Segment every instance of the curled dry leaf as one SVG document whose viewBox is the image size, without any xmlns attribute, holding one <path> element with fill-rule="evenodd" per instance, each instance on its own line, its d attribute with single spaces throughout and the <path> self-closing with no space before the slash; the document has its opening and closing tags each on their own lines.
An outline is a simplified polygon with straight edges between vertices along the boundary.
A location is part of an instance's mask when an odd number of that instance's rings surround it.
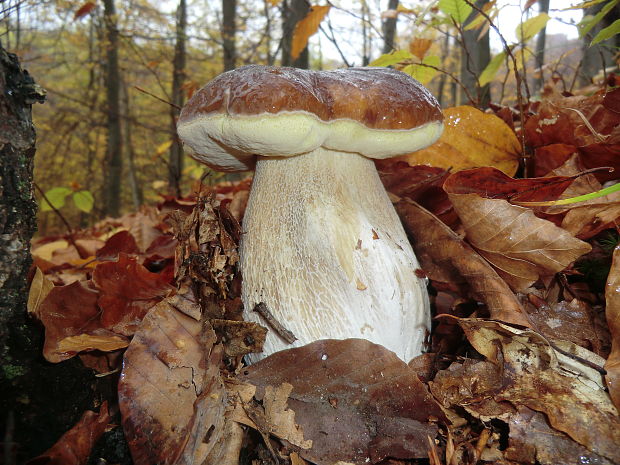
<svg viewBox="0 0 620 465">
<path fill-rule="evenodd" d="M 97 291 L 88 287 L 87 283 L 81 282 L 75 282 L 69 285 L 53 287 L 39 308 L 38 316 L 45 327 L 45 341 L 43 351 L 44 357 L 49 361 L 55 363 L 71 358 L 76 354 L 83 351 L 94 350 L 111 351 L 127 347 L 129 342 L 125 337 L 103 328 L 100 319 L 100 310 L 97 305 L 99 295 Z"/>
<path fill-rule="evenodd" d="M 456 171 L 481 166 L 492 166 L 511 176 L 516 172 L 521 149 L 519 142 L 514 132 L 503 120 L 492 114 L 486 114 L 473 107 L 467 106 L 460 106 L 446 109 L 444 113 L 446 127 L 438 142 L 427 148 L 398 158 L 412 165 L 430 165 L 447 169 L 451 168 Z"/>
<path fill-rule="evenodd" d="M 492 390 L 493 399 L 498 402 L 507 402 L 515 407 L 524 406 L 545 414 L 553 428 L 563 432 L 589 450 L 614 462 L 620 461 L 620 417 L 605 389 L 601 374 L 592 366 L 602 367 L 603 359 L 581 347 L 564 341 L 554 341 L 568 356 L 552 348 L 547 339 L 532 331 L 517 330 L 496 322 L 462 318 L 459 322 L 471 344 L 492 363 L 499 367 L 501 383 Z"/>
<path fill-rule="evenodd" d="M 214 348 L 215 335 L 210 328 L 176 310 L 165 299 L 150 310 L 125 353 L 123 370 L 119 384 L 119 402 L 125 432 L 135 465 L 150 465 L 154 463 L 188 465 L 203 462 L 221 436 L 223 429 L 226 398 L 219 372 L 220 351 Z"/>
<path fill-rule="evenodd" d="M 396 208 L 411 239 L 412 244 L 424 270 L 430 279 L 443 282 L 456 283 L 465 281 L 469 284 L 473 297 L 487 305 L 491 318 L 524 326 L 529 326 L 522 307 L 512 291 L 491 266 L 454 232 L 429 212 L 415 203 L 403 200 L 396 204 Z"/>
<path fill-rule="evenodd" d="M 99 413 L 91 411 L 86 411 L 78 422 L 57 441 L 51 448 L 41 455 L 27 462 L 27 465 L 85 465 L 88 461 L 92 448 L 104 432 L 110 421 L 110 416 L 108 410 L 107 401 L 101 405 Z"/>
<path fill-rule="evenodd" d="M 467 239 L 483 257 L 495 267 L 501 277 L 515 290 L 521 291 L 526 289 L 543 276 L 547 276 L 562 271 L 582 255 L 590 251 L 591 246 L 573 236 L 565 230 L 556 226 L 549 221 L 536 217 L 532 210 L 514 205 L 503 199 L 484 198 L 474 193 L 462 193 L 457 183 L 452 176 L 443 184 L 466 231 Z"/>
<path fill-rule="evenodd" d="M 28 297 L 27 308 L 29 314 L 38 318 L 40 318 L 39 311 L 41 305 L 49 293 L 54 288 L 54 284 L 50 280 L 46 278 L 41 269 L 37 267 L 30 288 Z"/>
<path fill-rule="evenodd" d="M 174 290 L 169 282 L 169 277 L 156 273 L 152 273 L 138 263 L 137 259 L 120 252 L 118 261 L 99 263 L 93 273 L 93 283 L 100 291 L 98 304 L 102 310 L 101 321 L 104 327 L 117 333 L 129 336 L 134 333 L 148 310 Z"/>
<path fill-rule="evenodd" d="M 295 413 L 295 422 L 302 428 L 304 441 L 313 441 L 310 449 L 292 448 L 303 458 L 319 465 L 332 464 L 338 461 L 358 463 L 377 463 L 387 457 L 398 458 L 426 457 L 427 436 L 435 437 L 438 427 L 428 419 L 445 421 L 445 416 L 426 388 L 411 369 L 393 353 L 378 345 L 361 339 L 323 340 L 298 348 L 278 352 L 247 368 L 240 377 L 241 381 L 256 386 L 255 398 L 263 402 L 270 389 L 280 389 L 285 383 L 293 386 L 286 406 Z"/>
<path fill-rule="evenodd" d="M 611 269 L 608 278 L 605 292 L 606 304 L 606 317 L 612 339 L 612 345 L 611 352 L 605 364 L 606 376 L 606 382 L 609 389 L 610 395 L 616 407 L 620 409 L 620 246 L 617 246 L 614 251 Z"/>
</svg>

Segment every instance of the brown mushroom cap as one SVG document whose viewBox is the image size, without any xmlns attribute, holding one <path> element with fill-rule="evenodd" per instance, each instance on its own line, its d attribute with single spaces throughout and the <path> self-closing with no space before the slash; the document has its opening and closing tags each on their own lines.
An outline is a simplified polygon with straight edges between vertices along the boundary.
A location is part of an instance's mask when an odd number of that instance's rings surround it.
<svg viewBox="0 0 620 465">
<path fill-rule="evenodd" d="M 182 110 L 178 123 L 179 134 L 193 156 L 214 167 L 226 170 L 252 169 L 254 154 L 282 156 L 290 156 L 310 151 L 321 145 L 333 150 L 354 152 L 370 157 L 384 158 L 416 150 L 432 143 L 441 134 L 443 118 L 439 104 L 425 87 L 405 73 L 388 68 L 356 68 L 328 71 L 313 71 L 290 68 L 250 65 L 220 75 L 194 94 Z M 270 137 L 283 131 L 288 144 L 272 146 L 260 137 Z M 385 150 L 387 133 L 396 133 L 396 149 Z M 421 132 L 413 142 L 402 143 L 403 133 Z M 275 116 L 303 115 L 290 125 Z M 360 138 L 360 131 L 377 142 L 378 150 Z M 239 134 L 231 127 L 239 121 L 250 121 L 246 127 L 241 128 Z M 299 147 L 290 141 L 298 137 L 304 140 Z M 232 156 L 231 160 L 225 159 L 225 152 Z M 417 131 L 430 125 L 431 129 Z M 298 149 L 289 153 L 289 147 Z M 318 134 L 317 126 L 323 126 Z M 344 125 L 334 123 L 349 122 Z"/>
</svg>

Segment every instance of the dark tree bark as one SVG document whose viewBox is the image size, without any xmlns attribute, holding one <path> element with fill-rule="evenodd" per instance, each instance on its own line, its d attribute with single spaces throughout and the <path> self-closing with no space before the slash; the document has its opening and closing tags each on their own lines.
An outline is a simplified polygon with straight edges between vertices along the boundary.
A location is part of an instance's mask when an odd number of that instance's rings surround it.
<svg viewBox="0 0 620 465">
<path fill-rule="evenodd" d="M 228 71 L 234 69 L 236 66 L 237 53 L 236 55 L 236 0 L 222 0 L 223 19 L 222 26 L 223 48 L 224 71 Z"/>
<path fill-rule="evenodd" d="M 546 31 L 546 26 L 538 34 L 536 44 L 535 61 L 538 75 L 534 77 L 534 93 L 538 92 L 541 90 L 544 83 L 544 74 L 543 69 L 545 57 Z M 538 0 L 539 8 L 539 13 L 548 13 L 549 9 L 549 0 Z"/>
<path fill-rule="evenodd" d="M 283 21 L 282 22 L 283 31 L 282 44 L 282 66 L 291 66 L 306 69 L 309 67 L 309 52 L 306 46 L 297 59 L 293 60 L 291 56 L 291 47 L 293 34 L 296 24 L 304 18 L 309 13 L 309 3 L 305 0 L 283 0 L 281 4 Z"/>
<path fill-rule="evenodd" d="M 105 201 L 104 214 L 114 217 L 119 216 L 121 204 L 121 190 L 122 168 L 123 163 L 120 112 L 120 77 L 118 51 L 119 44 L 116 14 L 114 0 L 103 0 L 104 8 L 106 63 L 105 78 L 107 109 L 107 125 L 108 133 L 107 137 L 104 194 Z"/>
<path fill-rule="evenodd" d="M 488 32 L 479 39 L 478 38 L 480 30 L 463 30 L 462 36 L 463 44 L 460 75 L 461 83 L 466 87 L 470 94 L 478 100 L 474 103 L 480 107 L 486 107 L 490 100 L 490 87 L 488 84 L 482 87 L 478 86 L 477 78 L 486 67 L 490 60 L 490 49 L 489 36 Z M 474 9 L 463 25 L 463 28 L 473 20 L 478 13 Z M 459 103 L 464 104 L 470 103 L 465 92 L 461 92 Z M 482 8 L 489 0 L 476 0 L 475 4 L 478 8 Z"/>
<path fill-rule="evenodd" d="M 384 19 L 382 26 L 382 31 L 384 38 L 383 54 L 389 53 L 394 50 L 394 44 L 396 32 L 397 17 Z M 389 0 L 388 9 L 391 10 L 395 10 L 398 8 L 399 0 Z"/>
<path fill-rule="evenodd" d="M 616 5 L 605 17 L 584 36 L 582 47 L 583 56 L 580 69 L 579 78 L 579 84 L 583 86 L 591 84 L 593 79 L 599 72 L 605 68 L 613 65 L 613 58 L 620 46 L 620 34 L 606 41 L 590 46 L 591 41 L 599 31 L 609 26 L 616 20 L 620 19 L 620 5 Z M 584 11 L 584 15 L 588 15 L 595 16 L 606 4 L 605 2 L 589 7 Z"/>
<path fill-rule="evenodd" d="M 184 105 L 184 96 L 183 87 L 186 77 L 186 43 L 187 13 L 186 0 L 180 0 L 177 10 L 176 37 L 175 51 L 173 60 L 172 93 L 172 102 L 175 106 L 170 106 L 171 128 L 173 140 L 170 150 L 168 169 L 169 167 L 169 190 L 178 197 L 181 195 L 181 184 L 183 164 L 183 152 L 181 144 L 177 136 L 176 129 L 176 124 L 179 114 L 179 109 Z"/>
<path fill-rule="evenodd" d="M 0 43 L 0 436 L 2 444 L 2 463 L 9 465 L 21 464 L 50 447 L 81 415 L 83 410 L 92 405 L 89 384 L 94 378 L 85 378 L 85 369 L 74 362 L 52 365 L 42 360 L 42 329 L 28 318 L 26 306 L 28 294 L 28 272 L 32 262 L 30 254 L 30 241 L 36 228 L 36 205 L 33 193 L 33 166 L 35 151 L 35 133 L 31 117 L 31 104 L 44 101 L 44 92 L 34 82 L 27 72 L 21 69 L 16 56 L 5 51 Z"/>
</svg>

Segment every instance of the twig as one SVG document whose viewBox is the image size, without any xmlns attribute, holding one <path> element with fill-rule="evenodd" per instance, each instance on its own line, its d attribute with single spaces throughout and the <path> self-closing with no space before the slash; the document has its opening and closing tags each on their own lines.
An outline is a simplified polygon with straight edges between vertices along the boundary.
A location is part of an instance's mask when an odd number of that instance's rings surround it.
<svg viewBox="0 0 620 465">
<path fill-rule="evenodd" d="M 266 321 L 278 335 L 284 339 L 287 343 L 291 344 L 297 340 L 296 336 L 289 330 L 284 327 L 272 314 L 268 308 L 265 303 L 261 302 L 255 306 L 253 310 L 263 317 Z"/>
<path fill-rule="evenodd" d="M 442 69 L 435 66 L 423 63 L 414 63 L 413 64 L 430 68 L 447 75 L 452 79 L 462 88 L 470 102 L 475 105 L 477 101 L 471 95 L 466 87 L 462 83 L 458 78 L 448 71 Z"/>
<path fill-rule="evenodd" d="M 134 86 L 134 88 L 141 92 L 154 98 L 157 100 L 162 102 L 180 111 L 181 107 L 175 104 L 165 100 L 146 90 L 138 86 Z"/>
<path fill-rule="evenodd" d="M 58 209 L 53 205 L 44 192 L 36 182 L 33 182 L 34 187 L 35 187 L 42 197 L 48 204 L 54 212 L 61 220 L 67 228 L 68 234 L 67 238 L 69 242 L 76 250 L 81 259 L 85 258 L 76 243 L 74 239 L 74 233 L 73 229 L 70 225 L 66 219 Z"/>
</svg>

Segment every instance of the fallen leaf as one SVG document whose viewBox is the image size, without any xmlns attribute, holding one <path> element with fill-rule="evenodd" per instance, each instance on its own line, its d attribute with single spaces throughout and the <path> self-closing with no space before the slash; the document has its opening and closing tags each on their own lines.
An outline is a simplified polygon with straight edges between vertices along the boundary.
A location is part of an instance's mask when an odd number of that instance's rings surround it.
<svg viewBox="0 0 620 465">
<path fill-rule="evenodd" d="M 103 402 L 98 413 L 91 411 L 86 411 L 77 423 L 58 440 L 51 448 L 41 455 L 27 462 L 27 465 L 86 465 L 90 456 L 92 448 L 104 432 L 111 419 L 108 410 L 107 402 Z"/>
<path fill-rule="evenodd" d="M 437 427 L 428 420 L 445 420 L 444 415 L 425 387 L 410 368 L 393 353 L 380 346 L 361 339 L 323 340 L 298 348 L 278 352 L 245 369 L 239 379 L 256 386 L 255 398 L 260 401 L 265 398 L 268 386 L 277 387 L 287 383 L 293 386 L 286 405 L 295 413 L 295 423 L 302 427 L 304 441 L 313 441 L 310 449 L 293 448 L 304 459 L 320 465 L 342 461 L 358 463 L 376 463 L 388 457 L 397 458 L 426 457 L 426 436 L 436 437 Z"/>
<path fill-rule="evenodd" d="M 209 327 L 202 328 L 201 323 L 177 311 L 164 300 L 151 309 L 133 339 L 125 354 L 122 374 L 119 384 L 119 402 L 125 432 L 135 465 L 170 464 L 188 465 L 196 463 L 202 463 L 222 434 L 224 421 L 223 415 L 226 403 L 226 398 L 219 372 L 219 351 L 214 349 L 215 335 Z"/>
<path fill-rule="evenodd" d="M 553 349 L 547 340 L 535 332 L 518 330 L 496 322 L 462 318 L 459 322 L 471 344 L 492 363 L 502 368 L 502 385 L 496 387 L 493 396 L 495 401 L 508 402 L 514 406 L 522 405 L 545 414 L 553 428 L 563 432 L 590 450 L 614 462 L 620 461 L 620 417 L 604 387 L 602 376 L 593 366 L 602 367 L 604 360 L 595 354 L 569 342 L 554 341 L 567 355 Z M 588 360 L 587 365 L 580 360 Z"/>
<path fill-rule="evenodd" d="M 429 165 L 457 171 L 470 168 L 485 166 L 494 167 L 508 175 L 512 175 L 516 172 L 521 151 L 519 142 L 513 130 L 495 115 L 484 113 L 474 107 L 466 106 L 458 106 L 444 110 L 445 122 L 445 129 L 438 142 L 427 148 L 398 158 L 412 165 Z"/>
<path fill-rule="evenodd" d="M 466 232 L 467 239 L 482 256 L 494 266 L 500 276 L 515 290 L 521 291 L 526 289 L 543 276 L 547 276 L 562 271 L 582 255 L 592 250 L 590 245 L 578 239 L 549 221 L 536 217 L 532 210 L 514 205 L 505 200 L 484 198 L 476 194 L 462 194 L 452 193 L 452 185 L 444 185 Z M 446 184 L 450 182 L 449 177 Z"/>
<path fill-rule="evenodd" d="M 102 310 L 101 322 L 104 327 L 117 333 L 129 336 L 134 333 L 147 311 L 173 290 L 168 277 L 156 273 L 152 273 L 138 263 L 136 259 L 121 252 L 117 261 L 99 263 L 93 273 L 93 283 L 101 292 L 97 303 Z"/>
<path fill-rule="evenodd" d="M 291 45 L 291 59 L 296 60 L 307 45 L 309 38 L 317 32 L 320 24 L 329 11 L 331 7 L 330 5 L 321 6 L 317 5 L 311 6 L 306 16 L 296 24 L 293 34 Z"/>
<path fill-rule="evenodd" d="M 475 299 L 487 305 L 491 318 L 524 326 L 529 326 L 522 307 L 508 286 L 488 263 L 455 233 L 432 214 L 413 202 L 401 201 L 396 204 L 396 209 L 412 241 L 412 245 L 424 271 L 432 280 L 452 283 L 467 282 Z"/>
<path fill-rule="evenodd" d="M 99 318 L 101 312 L 97 305 L 99 295 L 97 291 L 88 287 L 85 282 L 75 282 L 69 285 L 53 287 L 39 308 L 39 317 L 45 327 L 45 340 L 43 350 L 44 357 L 50 362 L 55 363 L 71 358 L 78 352 L 93 350 L 114 350 L 128 346 L 128 341 L 124 336 L 116 334 L 103 328 Z"/>
<path fill-rule="evenodd" d="M 28 297 L 27 308 L 29 314 L 38 318 L 40 318 L 39 313 L 39 308 L 49 293 L 54 288 L 54 284 L 48 279 L 46 277 L 41 270 L 37 266 L 30 288 Z"/>
<path fill-rule="evenodd" d="M 129 231 L 122 230 L 107 239 L 103 247 L 96 252 L 97 258 L 109 260 L 117 258 L 120 253 L 131 254 L 138 254 L 139 250 L 136 241 Z"/>
<path fill-rule="evenodd" d="M 611 269 L 608 277 L 605 291 L 606 307 L 605 313 L 612 339 L 612 345 L 611 352 L 605 364 L 605 369 L 607 372 L 605 379 L 612 399 L 616 407 L 620 409 L 620 245 L 614 249 Z"/>
<path fill-rule="evenodd" d="M 507 420 L 509 427 L 509 446 L 505 451 L 505 459 L 520 463 L 537 463 L 543 465 L 582 465 L 586 463 L 605 465 L 612 465 L 612 462 L 590 451 L 586 448 L 573 440 L 567 435 L 552 428 L 543 414 L 522 406 L 517 409 L 517 413 Z"/>
<path fill-rule="evenodd" d="M 303 432 L 299 426 L 295 422 L 295 413 L 291 410 L 287 408 L 287 402 L 290 394 L 293 388 L 291 384 L 285 382 L 276 387 L 270 386 L 266 386 L 264 396 L 262 400 L 265 411 L 265 416 L 269 419 L 271 427 L 269 433 L 287 441 L 293 445 L 304 449 L 308 449 L 312 447 L 312 441 L 304 439 Z"/>
</svg>

